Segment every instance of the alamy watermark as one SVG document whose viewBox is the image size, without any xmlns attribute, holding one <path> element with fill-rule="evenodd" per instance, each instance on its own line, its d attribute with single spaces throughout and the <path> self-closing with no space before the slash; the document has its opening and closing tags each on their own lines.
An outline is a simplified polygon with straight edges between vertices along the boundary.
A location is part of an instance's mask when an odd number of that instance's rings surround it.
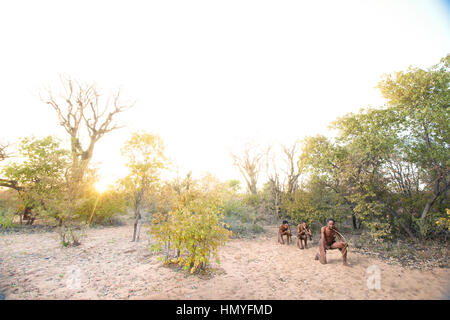
<svg viewBox="0 0 450 320">
<path fill-rule="evenodd" d="M 67 277 L 66 284 L 69 289 L 74 289 L 76 290 L 81 288 L 81 269 L 76 266 L 69 266 L 67 269 L 67 273 L 66 271 Z"/>
<path fill-rule="evenodd" d="M 375 265 L 371 265 L 366 269 L 366 273 L 369 275 L 366 282 L 368 290 L 380 290 L 381 288 L 381 270 L 379 266 Z"/>
</svg>

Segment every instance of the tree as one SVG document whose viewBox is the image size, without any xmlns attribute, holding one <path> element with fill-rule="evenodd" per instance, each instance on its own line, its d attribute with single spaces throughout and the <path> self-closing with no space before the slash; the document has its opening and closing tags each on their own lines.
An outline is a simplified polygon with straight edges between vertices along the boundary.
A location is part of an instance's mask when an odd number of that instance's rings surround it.
<svg viewBox="0 0 450 320">
<path fill-rule="evenodd" d="M 303 144 L 302 152 L 299 158 L 299 162 L 302 169 L 309 173 L 310 182 L 309 186 L 316 190 L 318 185 L 338 195 L 340 201 L 337 201 L 335 205 L 338 207 L 343 205 L 347 206 L 352 218 L 353 228 L 357 230 L 357 219 L 354 211 L 355 205 L 350 199 L 352 185 L 354 186 L 355 175 L 353 174 L 360 172 L 360 169 L 353 171 L 358 163 L 349 158 L 349 149 L 334 142 L 324 136 L 319 135 L 314 137 L 308 137 L 304 139 Z"/>
<path fill-rule="evenodd" d="M 104 103 L 99 89 L 93 84 L 87 84 L 81 83 L 68 77 L 61 77 L 61 81 L 64 91 L 61 96 L 55 97 L 50 89 L 47 90 L 47 97 L 40 99 L 44 102 L 49 105 L 56 111 L 60 124 L 70 136 L 71 151 L 73 168 L 72 172 L 73 176 L 73 183 L 77 183 L 82 180 L 93 154 L 96 143 L 106 134 L 121 127 L 115 123 L 116 115 L 128 109 L 131 105 L 125 104 L 120 101 L 120 90 L 109 96 Z M 85 136 L 88 140 L 87 144 L 83 145 L 83 139 Z"/>
<path fill-rule="evenodd" d="M 291 196 L 298 188 L 298 180 L 301 174 L 299 165 L 298 164 L 298 142 L 294 142 L 290 147 L 283 145 L 282 148 L 284 156 L 284 160 L 286 165 L 285 173 L 287 177 L 287 185 L 286 192 Z"/>
<path fill-rule="evenodd" d="M 31 225 L 36 218 L 37 212 L 48 210 L 48 200 L 60 191 L 67 171 L 69 162 L 68 155 L 68 151 L 60 148 L 60 141 L 51 136 L 42 139 L 38 139 L 34 137 L 21 139 L 19 146 L 19 153 L 24 161 L 13 163 L 4 168 L 3 173 L 9 181 L 9 187 L 15 189 L 18 193 L 23 205 L 23 210 L 20 214 L 20 220 L 22 224 L 22 215 Z M 32 210 L 37 211 L 32 215 Z"/>
<path fill-rule="evenodd" d="M 333 123 L 334 128 L 338 130 L 339 134 L 335 142 L 343 150 L 339 172 L 341 189 L 345 201 L 349 203 L 352 210 L 353 225 L 357 216 L 364 225 L 371 229 L 372 236 L 380 237 L 392 235 L 397 225 L 412 238 L 413 232 L 404 217 L 408 220 L 407 214 L 398 199 L 399 198 L 391 188 L 392 184 L 392 164 L 397 161 L 397 169 L 400 164 L 396 158 L 402 154 L 402 137 L 397 134 L 396 128 L 392 125 L 395 118 L 390 108 L 360 110 L 359 114 L 349 114 L 339 119 Z"/>
<path fill-rule="evenodd" d="M 354 227 L 358 218 L 377 237 L 392 235 L 399 231 L 405 232 L 413 238 L 418 230 L 421 236 L 426 236 L 436 229 L 435 219 L 444 213 L 449 188 L 448 171 L 450 166 L 449 125 L 449 93 L 450 75 L 449 70 L 450 56 L 446 56 L 441 63 L 426 70 L 416 68 L 386 76 L 378 85 L 388 102 L 385 107 L 376 109 L 369 108 L 356 114 L 347 114 L 333 123 L 333 127 L 338 130 L 338 136 L 333 140 L 320 136 L 307 139 L 301 158 L 302 164 L 311 174 L 316 175 L 325 181 L 351 209 Z M 431 212 L 431 218 L 427 219 Z"/>
<path fill-rule="evenodd" d="M 450 55 L 447 55 L 440 63 L 426 70 L 411 67 L 406 71 L 398 72 L 392 75 L 386 75 L 378 85 L 383 95 L 387 100 L 394 115 L 395 123 L 399 135 L 407 134 L 408 138 L 404 146 L 405 160 L 423 169 L 428 176 L 425 182 L 427 186 L 428 198 L 420 217 L 423 226 L 426 218 L 432 207 L 441 196 L 446 196 L 449 188 L 450 146 L 449 126 L 450 110 L 449 106 L 450 96 Z"/>
<path fill-rule="evenodd" d="M 2 178 L 0 178 L 0 187 L 4 187 L 13 189 L 17 191 L 21 189 L 17 182 L 18 181 Z M 0 144 L 0 161 L 3 161 L 10 157 L 10 153 L 6 150 L 11 146 L 8 144 Z"/>
<path fill-rule="evenodd" d="M 166 167 L 167 160 L 164 154 L 164 147 L 162 139 L 156 135 L 144 132 L 137 132 L 132 134 L 131 138 L 127 141 L 122 149 L 122 154 L 127 160 L 127 166 L 129 170 L 129 174 L 121 182 L 128 194 L 135 216 L 134 228 L 132 241 L 139 240 L 140 229 L 142 222 L 142 212 L 145 208 L 147 202 L 148 194 L 151 190 L 155 188 L 159 181 L 159 176 L 162 169 Z M 136 229 L 139 223 L 139 230 Z"/>
<path fill-rule="evenodd" d="M 326 222 L 328 218 L 332 217 L 338 221 L 348 218 L 348 206 L 342 205 L 339 199 L 339 195 L 329 188 L 323 179 L 313 175 L 309 180 L 304 187 L 300 188 L 287 198 L 287 194 L 284 194 L 282 205 L 285 212 L 295 223 L 299 223 L 304 220 L 311 225 L 318 221 L 322 227 Z"/>
<path fill-rule="evenodd" d="M 266 157 L 266 174 L 269 180 L 267 185 L 270 195 L 270 201 L 273 207 L 274 212 L 276 217 L 280 218 L 281 208 L 282 192 L 283 192 L 278 170 L 277 166 L 277 162 L 272 152 L 271 153 L 272 148 L 267 150 Z"/>
<path fill-rule="evenodd" d="M 252 194 L 257 194 L 257 184 L 259 175 L 261 170 L 262 160 L 266 153 L 261 150 L 258 146 L 247 144 L 244 148 L 244 150 L 241 155 L 233 154 L 232 152 L 231 156 L 234 162 L 234 164 L 239 170 L 243 176 L 247 184 L 248 191 Z"/>
<path fill-rule="evenodd" d="M 9 157 L 9 155 L 7 151 L 7 149 L 9 146 L 9 144 L 0 144 L 0 161 L 2 161 Z"/>
<path fill-rule="evenodd" d="M 379 238 L 391 235 L 390 224 L 386 218 L 389 204 L 384 200 L 386 196 L 385 181 L 382 171 L 382 165 L 391 145 L 388 133 L 382 129 L 381 121 L 378 116 L 378 111 L 369 110 L 365 113 L 361 111 L 358 115 L 351 114 L 347 115 L 334 123 L 334 127 L 338 130 L 338 135 L 334 142 L 323 136 L 319 136 L 305 139 L 305 143 L 300 160 L 303 167 L 311 173 L 312 177 L 320 181 L 329 189 L 334 191 L 339 197 L 335 207 L 346 206 L 351 214 L 353 228 L 357 229 L 362 224 L 369 228 L 372 236 Z"/>
<path fill-rule="evenodd" d="M 399 141 L 391 124 L 391 115 L 388 109 L 373 109 L 369 108 L 356 114 L 351 113 L 340 118 L 333 123 L 333 127 L 338 130 L 339 134 L 336 140 L 336 144 L 341 150 L 339 172 L 341 188 L 344 199 L 351 207 L 353 224 L 355 229 L 357 217 L 367 226 L 371 225 L 373 234 L 388 234 L 389 224 L 386 220 L 386 211 L 393 211 L 392 204 L 385 200 L 389 191 L 385 188 L 388 183 L 383 171 L 386 163 L 391 156 Z M 411 234 L 410 230 L 406 225 L 402 225 L 403 230 Z"/>
</svg>

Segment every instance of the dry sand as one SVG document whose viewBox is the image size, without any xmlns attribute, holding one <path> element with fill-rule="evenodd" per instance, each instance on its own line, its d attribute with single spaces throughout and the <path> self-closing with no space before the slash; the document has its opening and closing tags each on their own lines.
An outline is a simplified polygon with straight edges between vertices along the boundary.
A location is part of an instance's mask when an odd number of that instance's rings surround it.
<svg viewBox="0 0 450 320">
<path fill-rule="evenodd" d="M 233 239 L 219 250 L 221 264 L 211 264 L 217 270 L 212 278 L 186 274 L 173 268 L 164 267 L 154 254 L 149 251 L 149 236 L 145 234 L 144 239 L 137 243 L 130 242 L 132 226 L 122 226 L 90 230 L 80 247 L 60 248 L 57 233 L 20 234 L 0 235 L 0 295 L 7 299 L 449 299 L 450 269 L 436 269 L 424 271 L 406 269 L 399 266 L 387 264 L 381 260 L 354 253 L 350 250 L 348 260 L 350 267 L 343 266 L 339 250 L 328 251 L 328 265 L 322 265 L 314 259 L 317 248 L 317 238 L 307 250 L 300 250 L 293 244 L 289 246 L 278 244 L 275 227 L 268 227 L 268 233 L 255 239 Z M 372 265 L 379 266 L 381 273 L 381 290 L 370 290 L 366 287 L 369 275 L 365 270 Z"/>
</svg>

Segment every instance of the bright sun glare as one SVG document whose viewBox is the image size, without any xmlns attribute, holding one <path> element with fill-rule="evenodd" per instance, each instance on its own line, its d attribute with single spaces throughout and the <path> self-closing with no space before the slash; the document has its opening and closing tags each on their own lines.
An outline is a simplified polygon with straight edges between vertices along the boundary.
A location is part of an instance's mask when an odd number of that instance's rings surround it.
<svg viewBox="0 0 450 320">
<path fill-rule="evenodd" d="M 98 182 L 94 184 L 94 186 L 97 192 L 102 193 L 106 191 L 108 189 L 110 185 L 107 183 L 103 181 L 98 181 Z"/>
<path fill-rule="evenodd" d="M 123 128 L 104 136 L 96 145 L 93 160 L 101 163 L 99 177 L 111 184 L 128 173 L 123 165 L 120 148 L 135 130 L 143 130 L 160 134 L 167 147 L 167 155 L 177 164 L 181 177 L 191 171 L 196 179 L 206 172 L 214 172 L 220 180 L 239 179 L 245 184 L 229 153 L 238 152 L 247 141 L 265 145 L 290 144 L 306 136 L 320 134 L 329 135 L 328 124 L 348 112 L 355 112 L 368 105 L 381 106 L 384 102 L 375 86 L 383 74 L 406 69 L 409 65 L 428 67 L 447 54 L 450 44 L 448 13 L 440 1 L 387 1 L 240 1 L 216 2 L 202 1 L 160 1 L 137 2 L 113 1 L 68 1 L 63 3 L 52 1 L 3 2 L 0 23 L 0 30 L 11 30 L 0 34 L 1 41 L 11 49 L 0 51 L 0 87 L 9 89 L 2 91 L 1 116 L 8 114 L 8 121 L 0 121 L 0 140 L 13 141 L 23 136 L 33 135 L 41 137 L 53 134 L 65 139 L 67 135 L 56 123 L 55 110 L 39 101 L 40 90 L 48 86 L 57 91 L 60 73 L 88 83 L 94 82 L 105 91 L 123 88 L 123 102 L 136 101 L 136 105 L 116 118 Z M 99 183 L 98 191 L 104 190 L 104 183 Z M 86 17 L 84 23 L 77 21 L 80 16 Z"/>
</svg>

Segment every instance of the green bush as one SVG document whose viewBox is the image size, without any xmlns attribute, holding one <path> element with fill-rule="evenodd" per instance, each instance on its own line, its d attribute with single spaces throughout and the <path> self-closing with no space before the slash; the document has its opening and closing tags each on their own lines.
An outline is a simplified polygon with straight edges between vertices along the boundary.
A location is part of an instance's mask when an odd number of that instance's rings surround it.
<svg viewBox="0 0 450 320">
<path fill-rule="evenodd" d="M 235 198 L 229 199 L 223 203 L 224 220 L 228 227 L 232 231 L 234 236 L 246 236 L 250 234 L 259 233 L 263 231 L 263 227 L 257 224 L 258 219 L 257 218 L 257 208 L 252 207 L 251 205 L 258 205 L 258 195 L 246 195 L 243 199 Z"/>
<path fill-rule="evenodd" d="M 237 217 L 235 216 L 228 216 L 224 218 L 224 223 L 228 226 L 227 228 L 232 231 L 234 237 L 243 237 L 252 234 L 260 233 L 264 231 L 263 227 L 257 224 L 252 223 L 244 222 Z"/>
<path fill-rule="evenodd" d="M 166 264 L 172 263 L 183 267 L 193 273 L 206 267 L 210 260 L 211 254 L 218 262 L 218 247 L 226 242 L 231 234 L 231 232 L 225 228 L 222 221 L 221 206 L 220 200 L 210 195 L 203 194 L 199 192 L 189 192 L 180 195 L 175 209 L 167 214 L 156 214 L 152 224 L 151 232 L 159 244 L 153 247 L 155 251 L 161 251 L 161 246 L 166 246 L 170 249 L 179 253 L 175 257 L 171 257 L 167 254 L 165 260 Z"/>
<path fill-rule="evenodd" d="M 14 212 L 12 211 L 13 210 L 0 208 L 0 227 L 3 228 L 8 229 L 6 228 L 11 228 L 13 225 Z"/>
<path fill-rule="evenodd" d="M 223 203 L 223 210 L 225 217 L 234 217 L 244 223 L 255 222 L 256 214 L 254 210 L 239 199 L 231 199 Z"/>
<path fill-rule="evenodd" d="M 101 194 L 94 191 L 88 194 L 83 203 L 76 211 L 76 220 L 92 224 L 109 224 L 113 223 L 115 218 L 126 213 L 126 202 L 123 194 L 114 190 L 109 190 Z"/>
</svg>

